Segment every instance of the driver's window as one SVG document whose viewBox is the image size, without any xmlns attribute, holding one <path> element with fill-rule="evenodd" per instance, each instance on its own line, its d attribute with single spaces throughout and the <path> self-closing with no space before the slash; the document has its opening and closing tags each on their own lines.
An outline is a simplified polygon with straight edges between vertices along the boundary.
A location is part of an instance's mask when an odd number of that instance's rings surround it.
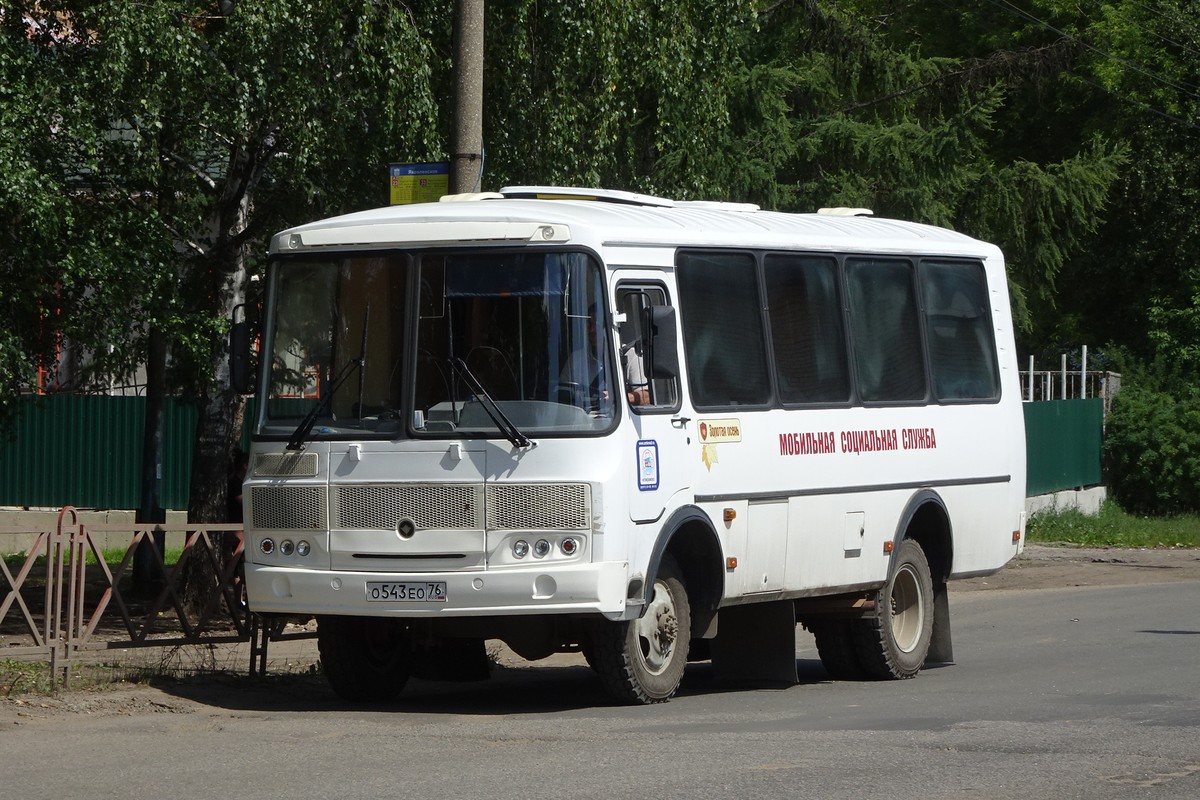
<svg viewBox="0 0 1200 800">
<path fill-rule="evenodd" d="M 626 402 L 636 411 L 677 409 L 679 401 L 678 381 L 674 376 L 663 377 L 651 375 L 651 368 L 647 359 L 650 331 L 646 330 L 647 308 L 668 305 L 665 288 L 658 284 L 635 285 L 627 284 L 618 287 L 616 295 L 617 308 L 625 317 L 619 327 L 621 368 Z"/>
</svg>

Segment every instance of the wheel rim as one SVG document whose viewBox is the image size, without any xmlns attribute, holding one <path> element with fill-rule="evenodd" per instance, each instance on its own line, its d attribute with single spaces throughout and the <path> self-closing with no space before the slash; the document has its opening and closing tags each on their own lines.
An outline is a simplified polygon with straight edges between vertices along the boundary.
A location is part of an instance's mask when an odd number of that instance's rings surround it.
<svg viewBox="0 0 1200 800">
<path fill-rule="evenodd" d="M 904 564 L 897 572 L 893 584 L 891 594 L 891 628 L 896 646 L 904 653 L 912 652 L 920 642 L 924 622 L 925 606 L 920 581 L 916 572 L 910 565 Z"/>
<path fill-rule="evenodd" d="M 635 634 L 637 638 L 637 650 L 646 669 L 650 674 L 658 675 L 664 672 L 671 663 L 678 632 L 678 620 L 673 598 L 669 589 L 662 582 L 656 582 L 652 598 L 644 615 L 635 622 Z"/>
</svg>

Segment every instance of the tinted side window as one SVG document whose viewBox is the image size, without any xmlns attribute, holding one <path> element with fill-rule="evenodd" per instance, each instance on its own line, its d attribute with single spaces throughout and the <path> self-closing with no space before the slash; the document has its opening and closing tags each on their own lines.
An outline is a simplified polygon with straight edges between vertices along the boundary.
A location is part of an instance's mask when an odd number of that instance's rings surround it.
<svg viewBox="0 0 1200 800">
<path fill-rule="evenodd" d="M 856 376 L 861 399 L 867 402 L 912 402 L 924 400 L 927 394 L 923 355 L 911 263 L 901 260 L 853 258 L 845 262 Z"/>
<path fill-rule="evenodd" d="M 624 313 L 625 321 L 619 329 L 620 341 L 620 356 L 627 400 L 635 410 L 677 408 L 679 403 L 678 381 L 675 377 L 651 377 L 648 373 L 651 368 L 646 359 L 646 348 L 649 332 L 643 329 L 644 315 L 649 306 L 667 306 L 667 297 L 664 289 L 658 285 L 642 285 L 624 284 L 617 289 L 616 300 L 618 311 Z"/>
<path fill-rule="evenodd" d="M 838 290 L 837 263 L 831 258 L 789 255 L 769 255 L 765 263 L 765 278 L 772 344 L 780 399 L 785 403 L 844 402 L 851 397 L 843 322 Z"/>
<path fill-rule="evenodd" d="M 924 261 L 919 268 L 920 281 L 925 304 L 925 314 L 934 392 L 939 400 L 995 399 L 999 394 L 997 360 L 983 264 Z"/>
<path fill-rule="evenodd" d="M 766 404 L 770 398 L 760 299 L 755 259 L 749 253 L 681 253 L 677 259 L 681 322 L 684 330 L 685 356 L 694 404 L 699 407 Z"/>
</svg>

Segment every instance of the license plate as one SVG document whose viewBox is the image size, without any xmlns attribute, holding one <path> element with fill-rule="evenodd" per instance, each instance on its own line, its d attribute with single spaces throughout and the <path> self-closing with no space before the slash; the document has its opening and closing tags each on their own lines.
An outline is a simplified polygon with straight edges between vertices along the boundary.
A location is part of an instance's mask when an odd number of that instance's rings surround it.
<svg viewBox="0 0 1200 800">
<path fill-rule="evenodd" d="M 366 587 L 366 600 L 371 601 L 387 602 L 404 601 L 427 602 L 447 602 L 447 586 L 445 582 L 367 582 Z"/>
</svg>

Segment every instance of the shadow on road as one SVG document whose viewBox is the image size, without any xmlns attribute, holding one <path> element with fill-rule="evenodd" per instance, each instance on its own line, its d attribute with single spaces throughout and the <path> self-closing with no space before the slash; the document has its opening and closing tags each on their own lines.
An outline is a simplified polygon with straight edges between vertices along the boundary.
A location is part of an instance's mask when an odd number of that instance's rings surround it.
<svg viewBox="0 0 1200 800">
<path fill-rule="evenodd" d="M 535 664 L 525 667 L 496 667 L 488 680 L 466 683 L 437 682 L 413 678 L 394 702 L 374 704 L 350 704 L 335 695 L 321 674 L 313 673 L 272 676 L 262 679 L 226 673 L 155 680 L 151 684 L 164 693 L 205 705 L 238 711 L 373 711 L 381 713 L 496 715 L 543 714 L 613 706 L 615 702 L 606 694 L 594 672 L 586 666 L 540 666 Z M 676 700 L 717 693 L 756 690 L 785 690 L 789 686 L 721 682 L 714 679 L 711 664 L 705 662 L 689 664 Z M 826 671 L 818 659 L 797 659 L 799 686 L 827 681 Z"/>
</svg>

